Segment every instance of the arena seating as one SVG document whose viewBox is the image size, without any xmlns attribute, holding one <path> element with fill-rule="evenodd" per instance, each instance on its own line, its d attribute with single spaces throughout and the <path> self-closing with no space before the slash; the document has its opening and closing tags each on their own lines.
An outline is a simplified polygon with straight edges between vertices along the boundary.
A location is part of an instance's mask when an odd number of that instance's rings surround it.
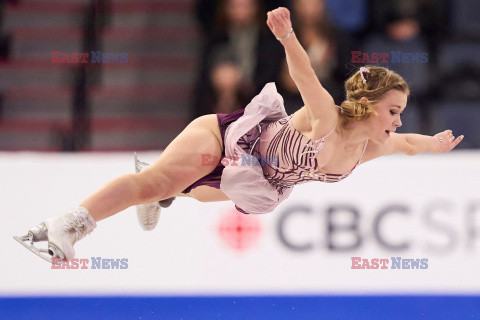
<svg viewBox="0 0 480 320">
<path fill-rule="evenodd" d="M 188 116 L 191 86 L 195 72 L 195 63 L 197 44 L 196 30 L 191 13 L 192 1 L 163 0 L 154 2 L 148 1 L 116 1 L 108 8 L 106 26 L 97 36 L 101 43 L 103 52 L 128 53 L 128 64 L 102 64 L 87 87 L 89 107 L 91 111 L 91 138 L 86 150 L 123 150 L 162 149 L 185 126 Z M 91 2 L 86 0 L 62 1 L 39 1 L 29 0 L 10 3 L 5 5 L 3 34 L 12 34 L 11 51 L 9 57 L 0 62 L 0 91 L 4 96 L 2 119 L 0 125 L 0 150 L 61 150 L 64 144 L 61 140 L 68 136 L 72 126 L 72 105 L 74 98 L 75 71 L 79 64 L 51 64 L 51 51 L 59 51 L 68 53 L 82 52 L 82 35 L 85 19 L 85 11 Z"/>
</svg>

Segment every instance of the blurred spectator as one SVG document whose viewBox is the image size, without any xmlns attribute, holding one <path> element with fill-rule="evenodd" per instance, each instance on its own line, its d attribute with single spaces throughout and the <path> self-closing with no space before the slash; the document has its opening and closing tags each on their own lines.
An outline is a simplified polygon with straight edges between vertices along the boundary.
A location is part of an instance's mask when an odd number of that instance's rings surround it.
<svg viewBox="0 0 480 320">
<path fill-rule="evenodd" d="M 304 47 L 310 59 L 313 68 L 322 85 L 330 92 L 336 101 L 340 100 L 342 93 L 342 82 L 338 78 L 338 74 L 337 70 L 338 60 L 337 56 L 338 50 L 338 41 L 339 33 L 335 30 L 328 17 L 324 0 L 294 0 L 292 3 L 292 16 L 293 24 L 296 36 Z M 286 111 L 290 114 L 296 111 L 303 103 L 298 89 L 289 74 L 288 67 L 285 59 L 284 59 L 278 83 L 280 93 L 284 96 Z"/>
<path fill-rule="evenodd" d="M 480 40 L 480 21 L 478 18 L 480 15 L 480 0 L 452 0 L 448 7 L 449 15 L 449 36 L 452 36 L 460 40 Z"/>
<path fill-rule="evenodd" d="M 326 5 L 331 15 L 331 19 L 335 26 L 345 32 L 350 34 L 355 37 L 359 35 L 368 25 L 368 12 L 369 14 L 368 5 L 369 5 L 368 0 L 327 0 Z"/>
<path fill-rule="evenodd" d="M 436 59 L 435 53 L 438 43 L 444 38 L 447 31 L 448 20 L 449 0 L 393 0 L 389 1 L 379 0 L 372 0 L 372 12 L 373 26 L 375 30 L 383 30 L 390 29 L 389 32 L 394 39 L 398 40 L 410 38 L 420 33 L 427 43 L 429 47 L 431 62 Z"/>
<path fill-rule="evenodd" d="M 419 115 L 423 126 L 421 132 L 428 133 L 430 125 L 428 102 L 432 97 L 433 72 L 435 71 L 435 51 L 437 36 L 431 29 L 438 25 L 438 21 L 429 21 L 435 14 L 435 2 L 428 0 L 396 0 L 388 1 L 372 0 L 373 27 L 380 32 L 370 34 L 365 40 L 362 51 L 370 55 L 375 52 L 389 53 L 388 63 L 378 63 L 395 71 L 402 75 L 410 86 L 412 94 L 410 100 L 410 111 Z M 394 52 L 401 55 L 421 55 L 426 58 L 426 61 L 415 60 L 411 61 L 407 60 L 394 61 L 393 56 Z M 428 29 L 434 33 L 427 33 Z M 419 110 L 412 110 L 414 106 Z M 425 19 L 422 15 L 429 17 Z"/>
<path fill-rule="evenodd" d="M 282 58 L 284 54 L 281 46 L 267 28 L 265 21 L 266 13 L 260 0 L 225 0 L 219 2 L 218 13 L 213 33 L 207 39 L 203 51 L 200 74 L 197 86 L 195 105 L 193 117 L 197 117 L 203 114 L 212 113 L 224 113 L 231 112 L 244 107 L 260 90 L 268 82 L 275 81 L 279 72 Z"/>
<path fill-rule="evenodd" d="M 457 100 L 459 99 L 480 101 L 480 64 L 478 61 L 478 52 L 480 52 L 480 41 L 452 40 L 450 41 L 445 41 L 443 45 L 439 47 L 439 53 L 437 79 L 436 83 L 438 92 L 437 97 L 443 100 Z"/>
<path fill-rule="evenodd" d="M 216 24 L 216 17 L 219 6 L 220 0 L 196 0 L 195 14 L 197 19 L 200 24 L 201 28 L 206 34 L 210 34 L 215 30 Z M 289 8 L 290 0 L 261 0 L 264 6 L 266 11 L 272 10 L 278 7 L 285 7 Z"/>
<path fill-rule="evenodd" d="M 242 72 L 240 67 L 233 63 L 224 62 L 216 65 L 211 72 L 211 82 L 217 98 L 214 108 L 211 112 L 218 113 L 229 113 L 237 109 L 244 100 L 242 96 L 241 87 Z"/>
<path fill-rule="evenodd" d="M 393 51 L 409 54 L 412 53 L 426 53 L 429 60 L 424 63 L 415 62 L 411 63 L 405 62 L 393 63 L 391 56 L 388 65 L 382 64 L 402 74 L 407 81 L 411 85 L 414 95 L 420 96 L 424 96 L 428 95 L 431 83 L 431 75 L 433 71 L 435 57 L 429 37 L 433 35 L 425 32 L 438 22 L 434 22 L 426 23 L 428 19 L 420 18 L 424 14 L 428 16 L 434 11 L 432 1 L 428 0 L 397 0 L 387 1 L 373 0 L 374 26 L 382 33 L 371 34 L 365 41 L 363 51 L 367 53 L 380 52 L 386 52 L 391 55 Z M 433 9 L 430 12 L 427 8 Z"/>
<path fill-rule="evenodd" d="M 331 21 L 334 26 L 337 30 L 337 32 L 341 32 L 341 37 L 337 37 L 338 58 L 341 63 L 339 65 L 339 71 L 342 75 L 342 80 L 349 77 L 351 69 L 346 62 L 350 61 L 351 51 L 355 50 L 360 47 L 361 43 L 368 33 L 371 26 L 370 9 L 369 11 L 370 0 L 325 0 L 326 7 Z"/>
</svg>

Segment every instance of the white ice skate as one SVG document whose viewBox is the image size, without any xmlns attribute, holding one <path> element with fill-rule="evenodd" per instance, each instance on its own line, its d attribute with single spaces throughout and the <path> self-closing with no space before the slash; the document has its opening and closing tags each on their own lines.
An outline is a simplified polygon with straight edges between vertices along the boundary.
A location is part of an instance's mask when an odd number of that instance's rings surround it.
<svg viewBox="0 0 480 320">
<path fill-rule="evenodd" d="M 148 204 L 141 204 L 136 206 L 137 217 L 140 225 L 145 231 L 150 231 L 154 229 L 158 223 L 160 215 L 161 207 L 165 208 L 170 206 L 175 197 L 174 197 L 157 202 Z M 149 164 L 139 160 L 136 153 L 134 151 L 135 168 L 135 172 L 139 173 L 143 170 L 149 166 Z"/>
<path fill-rule="evenodd" d="M 73 245 L 92 231 L 96 227 L 96 223 L 87 210 L 81 206 L 62 215 L 46 219 L 45 221 L 30 229 L 27 234 L 21 237 L 15 236 L 13 238 L 31 251 L 43 259 L 51 263 L 53 258 L 59 258 L 62 260 L 70 260 L 74 258 L 75 254 Z M 41 242 L 47 240 L 47 248 L 39 248 L 34 246 L 34 242 Z"/>
</svg>

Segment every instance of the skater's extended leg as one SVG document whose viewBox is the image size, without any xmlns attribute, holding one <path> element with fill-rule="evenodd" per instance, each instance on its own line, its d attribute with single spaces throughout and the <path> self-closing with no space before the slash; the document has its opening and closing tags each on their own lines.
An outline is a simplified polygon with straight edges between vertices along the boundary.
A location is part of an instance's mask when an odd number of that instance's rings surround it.
<svg viewBox="0 0 480 320">
<path fill-rule="evenodd" d="M 150 203 L 169 198 L 178 194 L 194 182 L 213 171 L 214 166 L 207 166 L 202 164 L 202 154 L 207 154 L 220 158 L 222 153 L 223 145 L 216 115 L 207 115 L 199 118 L 190 123 L 169 145 L 163 152 L 155 163 L 138 174 L 128 174 L 120 177 L 109 183 L 85 200 L 81 205 L 89 211 L 95 221 L 99 221 L 127 208 L 133 205 Z"/>
<path fill-rule="evenodd" d="M 41 253 L 48 252 L 50 256 L 57 256 L 63 259 L 71 260 L 75 255 L 73 245 L 96 227 L 96 222 L 136 204 L 149 203 L 169 198 L 179 193 L 196 181 L 213 171 L 215 167 L 202 165 L 202 153 L 221 158 L 223 146 L 216 115 L 209 115 L 198 118 L 187 126 L 182 132 L 165 150 L 154 164 L 140 173 L 124 175 L 112 181 L 86 199 L 80 206 L 62 215 L 47 219 L 36 227 L 32 228 L 26 236 L 14 238 L 28 248 L 47 260 L 52 260 Z M 35 249 L 32 242 L 48 241 L 48 249 Z M 30 242 L 29 246 L 26 241 Z"/>
</svg>

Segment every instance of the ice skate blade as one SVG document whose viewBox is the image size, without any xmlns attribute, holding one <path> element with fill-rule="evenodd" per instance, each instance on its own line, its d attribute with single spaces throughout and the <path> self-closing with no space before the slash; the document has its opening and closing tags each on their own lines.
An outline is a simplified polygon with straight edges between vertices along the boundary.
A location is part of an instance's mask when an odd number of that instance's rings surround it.
<svg viewBox="0 0 480 320">
<path fill-rule="evenodd" d="M 52 257 L 47 249 L 42 249 L 36 248 L 33 244 L 29 244 L 24 241 L 25 237 L 28 237 L 26 236 L 20 238 L 17 236 L 13 236 L 14 239 L 21 244 L 30 251 L 32 252 L 41 258 L 50 263 L 52 263 Z"/>
<path fill-rule="evenodd" d="M 135 171 L 137 173 L 139 173 L 144 169 L 150 166 L 148 163 L 143 162 L 139 160 L 137 155 L 135 151 L 134 153 L 134 157 Z"/>
</svg>

